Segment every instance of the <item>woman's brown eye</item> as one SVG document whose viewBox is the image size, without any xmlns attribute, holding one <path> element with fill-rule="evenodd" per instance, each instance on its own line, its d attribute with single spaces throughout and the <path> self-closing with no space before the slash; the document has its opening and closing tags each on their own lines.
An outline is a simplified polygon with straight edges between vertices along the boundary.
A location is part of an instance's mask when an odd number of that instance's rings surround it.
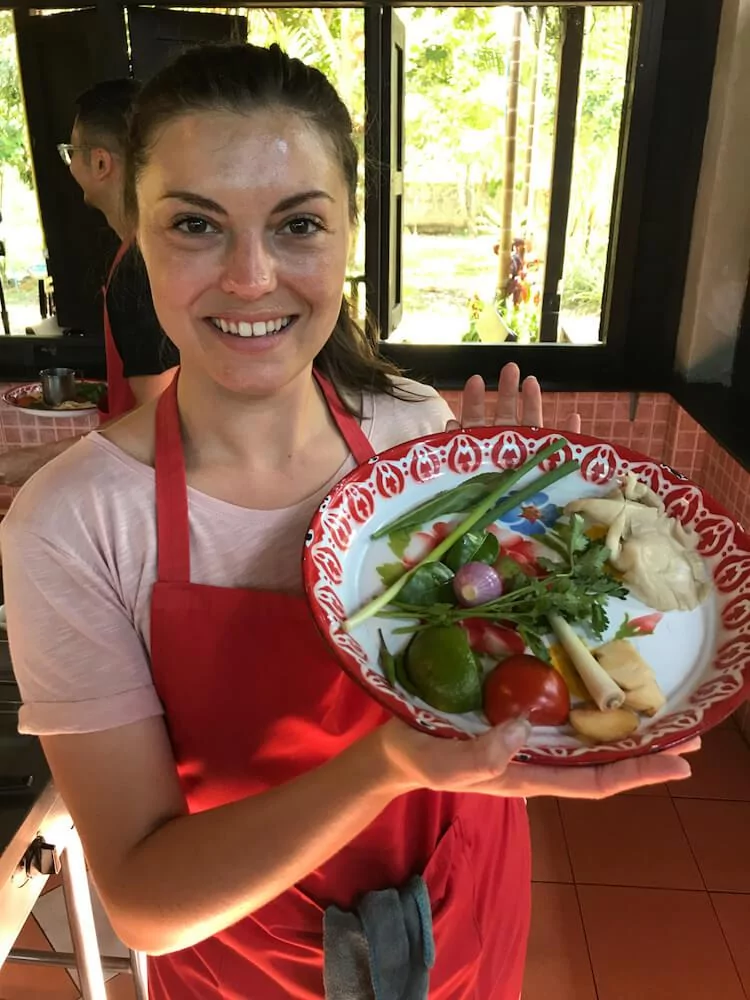
<svg viewBox="0 0 750 1000">
<path fill-rule="evenodd" d="M 287 225 L 288 230 L 294 235 L 307 236 L 320 229 L 322 227 L 310 218 L 298 218 L 290 221 Z"/>
<path fill-rule="evenodd" d="M 209 232 L 209 225 L 206 220 L 198 217 L 193 217 L 180 220 L 176 225 L 176 228 L 184 232 L 195 235 L 201 235 Z"/>
</svg>

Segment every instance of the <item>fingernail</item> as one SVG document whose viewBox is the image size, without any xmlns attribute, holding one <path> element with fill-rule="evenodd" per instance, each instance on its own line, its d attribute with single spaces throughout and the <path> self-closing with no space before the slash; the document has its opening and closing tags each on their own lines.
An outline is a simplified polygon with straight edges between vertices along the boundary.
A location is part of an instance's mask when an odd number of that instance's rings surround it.
<svg viewBox="0 0 750 1000">
<path fill-rule="evenodd" d="M 528 720 L 521 718 L 510 722 L 503 726 L 503 739 L 509 749 L 518 749 L 526 744 L 531 733 L 532 727 Z"/>
</svg>

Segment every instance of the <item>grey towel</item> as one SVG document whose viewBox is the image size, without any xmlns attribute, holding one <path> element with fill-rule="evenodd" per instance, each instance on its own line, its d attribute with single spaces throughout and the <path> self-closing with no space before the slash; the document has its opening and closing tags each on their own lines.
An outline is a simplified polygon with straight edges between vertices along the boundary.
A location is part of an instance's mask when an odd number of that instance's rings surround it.
<svg viewBox="0 0 750 1000">
<path fill-rule="evenodd" d="M 355 913 L 347 913 L 331 905 L 324 914 L 324 967 L 325 995 L 328 1000 L 427 1000 L 430 972 L 435 960 L 431 907 L 426 885 L 419 875 L 401 889 L 390 889 L 367 894 L 360 902 Z"/>
</svg>

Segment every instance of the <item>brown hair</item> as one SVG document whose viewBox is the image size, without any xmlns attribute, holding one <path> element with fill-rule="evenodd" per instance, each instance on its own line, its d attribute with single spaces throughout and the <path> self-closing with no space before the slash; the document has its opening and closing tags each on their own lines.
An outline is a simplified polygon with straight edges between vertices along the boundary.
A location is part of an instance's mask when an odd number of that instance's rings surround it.
<svg viewBox="0 0 750 1000">
<path fill-rule="evenodd" d="M 135 103 L 130 129 L 129 153 L 126 170 L 125 206 L 133 224 L 137 218 L 136 184 L 160 128 L 181 115 L 194 112 L 217 110 L 245 113 L 251 110 L 279 107 L 295 112 L 327 138 L 340 166 L 348 188 L 350 220 L 356 222 L 357 151 L 352 139 L 352 119 L 334 87 L 320 71 L 286 54 L 276 45 L 265 48 L 248 44 L 206 45 L 187 50 L 150 80 L 141 91 Z M 391 379 L 399 370 L 379 356 L 377 330 L 363 330 L 352 315 L 344 296 L 333 332 L 314 362 L 318 370 L 343 391 L 395 394 Z"/>
</svg>

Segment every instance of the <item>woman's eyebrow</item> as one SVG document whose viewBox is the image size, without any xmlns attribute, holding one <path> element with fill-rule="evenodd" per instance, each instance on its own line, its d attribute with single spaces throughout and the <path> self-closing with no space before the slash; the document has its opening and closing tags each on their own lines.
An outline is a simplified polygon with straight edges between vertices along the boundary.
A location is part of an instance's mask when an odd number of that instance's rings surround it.
<svg viewBox="0 0 750 1000">
<path fill-rule="evenodd" d="M 227 215 L 227 211 L 218 203 L 201 195 L 185 190 L 171 190 L 162 195 L 161 200 L 175 199 L 215 213 Z M 273 214 L 275 214 L 292 209 L 310 200 L 323 199 L 333 203 L 334 199 L 329 193 L 321 189 L 314 189 L 289 196 L 277 203 L 273 210 Z"/>
<path fill-rule="evenodd" d="M 226 210 L 219 204 L 211 199 L 205 197 L 195 193 L 183 190 L 171 190 L 162 195 L 160 200 L 166 200 L 173 199 L 183 201 L 201 208 L 224 215 L 228 214 Z"/>
<path fill-rule="evenodd" d="M 303 192 L 283 199 L 277 204 L 273 210 L 274 214 L 292 209 L 308 201 L 318 199 L 324 199 L 333 203 L 334 199 L 330 194 L 323 190 L 319 189 Z"/>
</svg>

